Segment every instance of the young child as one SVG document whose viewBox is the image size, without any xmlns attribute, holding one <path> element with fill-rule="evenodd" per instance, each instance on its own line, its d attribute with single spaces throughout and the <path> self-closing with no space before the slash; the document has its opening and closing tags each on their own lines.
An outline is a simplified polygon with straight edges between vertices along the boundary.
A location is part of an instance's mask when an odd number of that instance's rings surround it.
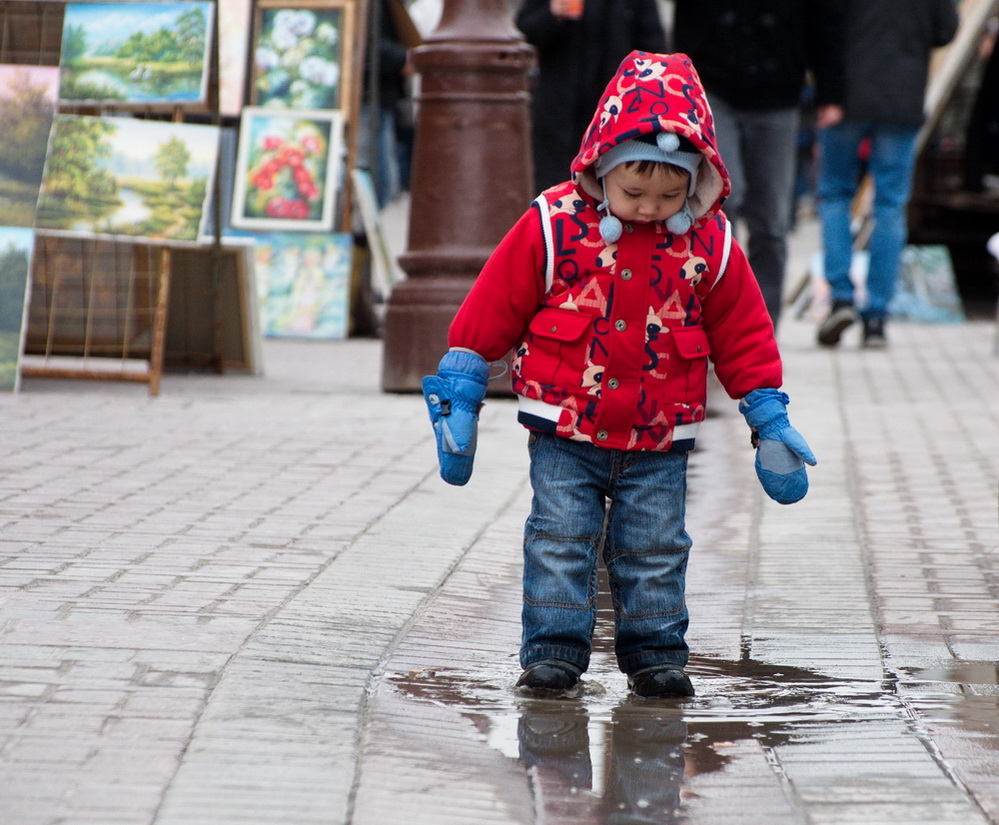
<svg viewBox="0 0 999 825">
<path fill-rule="evenodd" d="M 684 527 L 687 456 L 705 412 L 708 361 L 758 437 L 756 471 L 767 493 L 784 504 L 800 499 L 808 489 L 803 461 L 816 463 L 803 438 L 787 422 L 781 363 L 770 318 L 755 279 L 720 208 L 730 184 L 715 145 L 712 117 L 696 72 L 687 56 L 633 52 L 625 59 L 607 87 L 571 168 L 573 179 L 544 191 L 495 249 L 454 319 L 438 374 L 424 379 L 424 391 L 437 439 L 441 476 L 451 484 L 466 484 L 472 472 L 478 409 L 484 396 L 491 362 L 514 350 L 512 386 L 519 399 L 519 420 L 528 430 L 533 505 L 525 526 L 520 688 L 543 695 L 573 695 L 588 664 L 596 616 L 598 554 L 603 553 L 615 612 L 615 648 L 618 664 L 637 696 L 691 696 L 695 692 L 687 675 L 685 573 L 691 541 Z"/>
</svg>

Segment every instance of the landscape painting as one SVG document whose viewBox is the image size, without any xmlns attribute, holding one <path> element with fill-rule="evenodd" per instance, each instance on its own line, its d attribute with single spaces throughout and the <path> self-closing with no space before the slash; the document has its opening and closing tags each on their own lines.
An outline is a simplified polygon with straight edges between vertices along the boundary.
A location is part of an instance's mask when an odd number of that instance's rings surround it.
<svg viewBox="0 0 999 825">
<path fill-rule="evenodd" d="M 129 105 L 182 104 L 205 104 L 207 97 L 208 62 L 214 4 L 198 0 L 184 0 L 179 2 L 96 3 L 73 3 L 66 6 L 60 60 L 61 70 L 60 101 L 77 103 L 86 102 Z"/>
<path fill-rule="evenodd" d="M 241 121 L 231 222 L 234 228 L 275 231 L 296 230 L 327 231 L 331 229 L 336 190 L 336 176 L 342 140 L 342 116 L 340 112 L 304 110 L 279 110 L 256 107 L 245 107 Z"/>
<path fill-rule="evenodd" d="M 25 307 L 27 302 L 30 264 L 34 241 L 34 233 L 30 228 L 18 227 L 0 227 L 0 391 L 13 391 L 18 388 L 19 380 L 18 364 L 23 346 Z"/>
<path fill-rule="evenodd" d="M 196 241 L 203 224 L 207 198 L 215 172 L 218 150 L 218 130 L 215 126 L 122 118 L 57 115 L 54 121 L 35 225 L 40 230 L 76 235 L 124 236 L 162 243 Z"/>
<path fill-rule="evenodd" d="M 342 90 L 349 87 L 349 78 L 344 75 L 349 69 L 349 45 L 353 36 L 347 18 L 348 8 L 342 0 L 325 0 L 321 3 L 276 3 L 272 0 L 260 0 L 256 11 L 252 85 L 250 102 L 255 105 L 294 109 L 343 109 L 344 105 Z"/>
<path fill-rule="evenodd" d="M 56 108 L 59 72 L 57 67 L 49 67 L 2 65 L 0 69 L 0 120 L 4 125 L 3 139 L 0 143 L 0 226 L 17 227 L 29 227 L 33 225 L 49 135 Z"/>
<path fill-rule="evenodd" d="M 352 256 L 352 238 L 349 233 L 267 233 L 255 235 L 255 276 L 257 280 L 264 332 L 267 336 L 315 339 L 342 339 L 348 335 L 349 305 L 349 285 Z"/>
</svg>

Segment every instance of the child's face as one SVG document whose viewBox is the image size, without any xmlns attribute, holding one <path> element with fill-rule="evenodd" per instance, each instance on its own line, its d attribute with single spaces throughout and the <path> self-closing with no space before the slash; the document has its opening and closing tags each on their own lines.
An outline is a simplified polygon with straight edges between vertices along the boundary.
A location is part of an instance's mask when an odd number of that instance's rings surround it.
<svg viewBox="0 0 999 825">
<path fill-rule="evenodd" d="M 611 212 L 622 221 L 642 223 L 667 220 L 682 209 L 686 199 L 690 176 L 688 172 L 666 164 L 657 165 L 648 175 L 640 174 L 637 164 L 624 163 L 615 167 L 606 175 L 605 182 Z"/>
</svg>

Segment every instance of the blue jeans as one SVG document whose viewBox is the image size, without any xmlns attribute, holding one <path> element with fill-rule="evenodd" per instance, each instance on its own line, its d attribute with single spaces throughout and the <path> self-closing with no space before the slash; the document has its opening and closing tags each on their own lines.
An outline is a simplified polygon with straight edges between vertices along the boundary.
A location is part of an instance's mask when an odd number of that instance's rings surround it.
<svg viewBox="0 0 999 825">
<path fill-rule="evenodd" d="M 534 431 L 529 436 L 530 474 L 534 494 L 531 513 L 525 524 L 521 664 L 524 668 L 544 659 L 563 659 L 583 671 L 588 667 L 597 612 L 597 567 L 601 549 L 608 576 L 615 614 L 615 649 L 620 670 L 630 674 L 651 666 L 668 664 L 684 667 L 689 652 L 684 637 L 689 621 L 684 595 L 686 566 L 691 542 L 684 527 L 687 454 L 613 450 Z"/>
<path fill-rule="evenodd" d="M 753 110 L 737 108 L 716 96 L 708 96 L 715 124 L 718 149 L 732 181 L 732 192 L 724 207 L 725 214 L 733 221 L 744 219 L 748 233 L 747 253 L 749 262 L 759 284 L 771 318 L 776 326 L 780 315 L 787 256 L 787 235 L 790 227 L 797 154 L 799 112 L 797 108 Z"/>
<path fill-rule="evenodd" d="M 902 251 L 907 238 L 906 208 L 911 192 L 918 127 L 902 125 L 853 121 L 819 131 L 820 167 L 818 186 L 819 210 L 823 235 L 825 276 L 830 285 L 832 301 L 854 302 L 854 286 L 850 278 L 850 267 L 853 250 L 853 235 L 851 231 L 851 205 L 860 181 L 861 165 L 858 150 L 865 136 L 872 138 L 868 168 L 874 185 L 873 228 L 868 247 L 867 304 L 862 313 L 865 318 L 885 318 L 894 292 Z"/>
</svg>

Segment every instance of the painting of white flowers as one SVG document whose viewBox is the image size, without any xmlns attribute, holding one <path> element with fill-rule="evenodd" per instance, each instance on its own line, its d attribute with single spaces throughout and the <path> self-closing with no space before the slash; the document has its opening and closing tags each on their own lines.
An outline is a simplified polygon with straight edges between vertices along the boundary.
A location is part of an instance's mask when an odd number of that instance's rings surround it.
<svg viewBox="0 0 999 825">
<path fill-rule="evenodd" d="M 316 110 L 279 110 L 260 107 L 245 107 L 241 121 L 231 222 L 233 227 L 244 229 L 330 231 L 332 223 L 342 142 L 343 118 L 341 112 Z"/>
<path fill-rule="evenodd" d="M 261 0 L 256 7 L 251 93 L 250 103 L 257 106 L 296 109 L 345 109 L 344 90 L 350 88 L 351 44 L 353 40 L 353 4 L 335 0 L 324 0 L 320 3 L 276 4 L 269 0 Z"/>
<path fill-rule="evenodd" d="M 87 102 L 128 105 L 180 105 L 205 103 L 213 19 L 213 3 L 199 0 L 179 2 L 92 3 L 72 3 L 66 6 L 60 59 L 61 75 L 60 100 L 74 103 Z"/>
<path fill-rule="evenodd" d="M 160 243 L 196 241 L 204 218 L 205 204 L 218 160 L 218 127 L 118 117 L 99 117 L 58 114 L 54 120 L 34 227 L 54 234 L 138 237 Z"/>
</svg>

